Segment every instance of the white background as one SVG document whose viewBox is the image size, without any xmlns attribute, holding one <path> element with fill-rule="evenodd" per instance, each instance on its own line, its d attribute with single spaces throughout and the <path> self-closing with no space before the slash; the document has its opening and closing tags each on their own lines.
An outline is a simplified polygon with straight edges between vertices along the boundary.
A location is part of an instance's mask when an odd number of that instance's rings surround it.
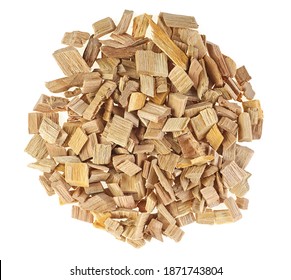
<svg viewBox="0 0 291 280">
<path fill-rule="evenodd" d="M 0 257 L 2 261 L 3 279 L 43 279 L 77 279 L 69 275 L 69 269 L 77 265 L 81 267 L 93 266 L 103 268 L 111 267 L 153 268 L 162 270 L 164 266 L 223 266 L 223 276 L 181 276 L 176 279 L 258 279 L 290 279 L 290 187 L 290 62 L 290 19 L 288 1 L 206 1 L 172 0 L 124 1 L 54 1 L 1 1 L 0 17 L 1 55 L 0 65 L 1 75 L 0 101 L 1 123 L 0 235 Z M 245 65 L 253 78 L 252 83 L 264 109 L 265 117 L 263 139 L 250 145 L 256 152 L 248 169 L 253 175 L 250 180 L 251 191 L 247 194 L 250 201 L 249 211 L 243 212 L 243 219 L 234 224 L 219 226 L 190 225 L 184 228 L 186 233 L 180 244 L 167 239 L 162 243 L 154 240 L 141 249 L 134 249 L 129 245 L 118 241 L 105 232 L 95 229 L 90 225 L 70 218 L 70 207 L 59 206 L 56 197 L 47 197 L 38 180 L 39 173 L 25 166 L 34 159 L 22 152 L 30 138 L 27 132 L 27 113 L 31 111 L 40 94 L 48 93 L 43 82 L 63 76 L 51 54 L 61 46 L 60 41 L 65 31 L 77 30 L 93 32 L 91 23 L 110 15 L 117 23 L 124 9 L 134 10 L 136 15 L 146 12 L 156 15 L 161 11 L 195 16 L 200 26 L 199 31 L 211 41 L 218 44 L 223 52 L 236 60 L 238 66 Z M 162 275 L 151 277 L 135 277 L 131 279 L 163 279 Z M 78 279 L 110 279 L 110 277 L 78 277 Z"/>
</svg>

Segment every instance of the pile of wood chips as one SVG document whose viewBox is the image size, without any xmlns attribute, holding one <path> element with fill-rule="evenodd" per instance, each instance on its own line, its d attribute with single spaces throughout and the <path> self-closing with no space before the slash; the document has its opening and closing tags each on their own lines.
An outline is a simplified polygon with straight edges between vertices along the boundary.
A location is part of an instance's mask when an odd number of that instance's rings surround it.
<svg viewBox="0 0 291 280">
<path fill-rule="evenodd" d="M 145 14 L 133 18 L 133 12 L 125 10 L 117 26 L 109 16 L 93 24 L 94 34 L 77 31 L 65 33 L 62 43 L 68 46 L 52 53 L 65 76 L 46 83 L 47 89 L 53 93 L 63 93 L 62 97 L 42 94 L 28 118 L 29 133 L 33 135 L 25 150 L 37 161 L 28 165 L 43 172 L 39 178 L 48 195 L 57 194 L 61 204 L 72 204 L 72 217 L 90 223 L 109 232 L 115 237 L 136 247 L 140 247 L 153 238 L 163 241 L 163 236 L 167 236 L 179 242 L 184 234 L 182 227 L 190 223 L 209 224 L 222 224 L 236 221 L 242 217 L 240 209 L 248 209 L 248 199 L 244 197 L 249 189 L 248 180 L 251 174 L 245 170 L 254 152 L 249 148 L 236 143 L 259 139 L 262 133 L 263 115 L 259 100 L 253 100 L 255 94 L 250 83 L 251 78 L 244 66 L 238 68 L 232 59 L 221 52 L 219 46 L 210 42 L 197 31 L 198 26 L 194 17 L 161 13 L 156 20 Z M 59 114 L 67 114 L 67 121 L 61 124 L 59 120 Z M 76 50 L 84 46 L 84 51 Z"/>
</svg>

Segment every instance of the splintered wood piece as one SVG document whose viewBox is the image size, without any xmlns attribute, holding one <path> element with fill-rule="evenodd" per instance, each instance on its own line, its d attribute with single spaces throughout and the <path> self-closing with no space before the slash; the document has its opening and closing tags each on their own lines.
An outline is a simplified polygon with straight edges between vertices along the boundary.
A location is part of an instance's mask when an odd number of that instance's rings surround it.
<svg viewBox="0 0 291 280">
<path fill-rule="evenodd" d="M 118 156 L 113 156 L 112 161 L 114 168 L 117 169 L 117 166 L 123 162 L 127 160 L 128 160 L 134 163 L 135 162 L 135 158 L 134 155 L 116 155 Z"/>
<path fill-rule="evenodd" d="M 98 55 L 100 51 L 101 44 L 99 40 L 92 35 L 89 39 L 89 40 L 83 54 L 83 58 L 89 67 L 92 67 L 97 58 Z"/>
<path fill-rule="evenodd" d="M 110 17 L 107 17 L 94 23 L 92 26 L 95 34 L 94 35 L 95 38 L 99 38 L 115 30 L 116 27 L 114 22 L 113 21 Z"/>
<path fill-rule="evenodd" d="M 145 106 L 140 110 L 137 111 L 138 116 L 147 120 L 157 123 L 161 120 L 168 116 L 171 112 L 171 108 L 164 106 L 158 105 L 151 102 L 147 102 Z"/>
<path fill-rule="evenodd" d="M 133 25 L 132 36 L 135 38 L 144 38 L 146 34 L 146 31 L 148 27 L 149 23 L 147 18 L 145 14 L 141 14 L 143 15 L 137 16 L 133 19 Z M 151 17 L 150 15 L 149 17 Z"/>
<path fill-rule="evenodd" d="M 210 102 L 200 102 L 195 104 L 187 106 L 185 109 L 184 115 L 187 117 L 194 117 L 198 115 L 201 111 L 207 108 L 212 108 L 213 106 L 214 105 Z"/>
<path fill-rule="evenodd" d="M 232 216 L 229 210 L 224 209 L 222 210 L 214 210 L 215 219 L 215 223 L 218 224 L 232 223 L 234 221 Z"/>
<path fill-rule="evenodd" d="M 219 127 L 224 130 L 233 134 L 235 134 L 236 131 L 238 127 L 238 124 L 234 121 L 233 121 L 230 119 L 226 117 L 223 117 L 219 120 L 218 125 Z"/>
<path fill-rule="evenodd" d="M 247 181 L 245 181 L 242 183 L 237 185 L 231 189 L 229 190 L 238 197 L 243 197 L 249 190 L 249 185 Z"/>
<path fill-rule="evenodd" d="M 68 108 L 69 108 L 80 116 L 82 116 L 83 112 L 87 109 L 88 105 L 88 104 L 83 101 L 84 100 L 77 98 L 79 97 L 75 97 L 67 104 Z"/>
<path fill-rule="evenodd" d="M 197 89 L 198 87 L 200 78 L 200 74 L 203 69 L 201 65 L 198 60 L 194 58 L 194 59 L 191 60 L 191 63 L 189 69 L 188 74 L 191 79 L 193 83 L 194 88 Z"/>
<path fill-rule="evenodd" d="M 154 144 L 156 152 L 162 155 L 164 155 L 169 154 L 172 150 L 171 151 L 171 146 L 169 142 L 164 138 L 161 140 L 153 140 L 149 141 L 149 142 Z"/>
<path fill-rule="evenodd" d="M 200 191 L 207 204 L 207 206 L 211 208 L 216 206 L 220 204 L 219 197 L 214 187 L 206 187 L 200 190 Z"/>
<path fill-rule="evenodd" d="M 251 83 L 247 82 L 245 82 L 242 86 L 244 96 L 248 99 L 251 100 L 254 98 L 255 94 L 255 92 L 252 87 Z"/>
<path fill-rule="evenodd" d="M 72 208 L 72 218 L 80 220 L 86 222 L 93 223 L 94 219 L 94 217 L 89 210 L 85 210 L 75 205 L 73 205 Z"/>
<path fill-rule="evenodd" d="M 176 167 L 179 168 L 185 168 L 193 166 L 193 165 L 200 166 L 210 162 L 213 161 L 214 157 L 213 155 L 202 155 L 204 156 L 200 156 L 193 159 L 190 159 L 180 158 L 179 162 L 178 162 Z"/>
<path fill-rule="evenodd" d="M 105 213 L 109 211 L 112 211 L 116 209 L 116 205 L 112 197 L 111 197 L 104 193 L 99 193 L 101 194 L 97 194 L 88 199 L 83 203 L 80 204 L 81 208 L 85 209 L 83 210 L 88 210 L 93 211 L 99 213 L 97 212 Z"/>
<path fill-rule="evenodd" d="M 47 157 L 48 153 L 46 145 L 46 143 L 42 137 L 40 135 L 36 134 L 31 138 L 31 139 L 25 149 L 25 153 L 26 152 L 30 155 L 38 160 L 42 159 Z"/>
<path fill-rule="evenodd" d="M 75 200 L 81 203 L 83 203 L 88 197 L 87 193 L 85 192 L 83 187 L 78 187 L 73 191 L 72 196 Z"/>
<path fill-rule="evenodd" d="M 214 44 L 210 42 L 207 42 L 207 48 L 210 56 L 216 63 L 219 69 L 222 76 L 226 77 L 230 77 L 230 74 L 227 66 L 223 56 L 218 45 Z"/>
<path fill-rule="evenodd" d="M 147 75 L 140 74 L 140 89 L 143 94 L 148 95 L 146 96 L 154 97 L 155 93 L 155 82 L 154 77 Z"/>
<path fill-rule="evenodd" d="M 53 53 L 53 55 L 57 62 L 59 66 L 65 75 L 68 76 L 78 73 L 83 72 L 90 72 L 90 68 L 80 54 L 75 48 L 70 46 L 70 47 L 63 48 L 58 50 Z"/>
<path fill-rule="evenodd" d="M 163 93 L 167 92 L 168 94 L 168 89 L 167 78 L 165 77 L 156 77 L 155 80 L 156 90 L 157 94 L 159 93 Z M 164 103 L 163 101 L 162 103 Z"/>
<path fill-rule="evenodd" d="M 110 183 L 106 184 L 112 195 L 113 196 L 124 196 L 124 194 L 120 187 L 118 183 Z"/>
<path fill-rule="evenodd" d="M 235 157 L 236 143 L 234 143 L 234 144 L 227 148 L 227 150 L 224 146 L 222 151 L 222 155 L 224 162 L 226 162 L 235 161 Z"/>
<path fill-rule="evenodd" d="M 75 156 L 56 156 L 52 158 L 54 159 L 56 163 L 61 164 L 65 164 L 66 162 L 75 163 L 79 163 L 80 161 L 79 157 Z"/>
<path fill-rule="evenodd" d="M 156 219 L 151 219 L 149 224 L 148 225 L 146 229 L 146 232 L 150 234 L 153 237 L 162 242 L 163 242 L 162 231 L 163 223 L 159 221 Z"/>
<path fill-rule="evenodd" d="M 110 177 L 110 173 L 105 172 L 102 170 L 92 170 L 90 174 L 89 182 L 90 184 L 93 183 L 97 183 L 101 181 L 105 181 Z"/>
<path fill-rule="evenodd" d="M 61 127 L 56 123 L 49 118 L 45 117 L 42 121 L 39 128 L 39 133 L 43 139 L 47 142 L 51 144 L 56 143 L 56 141 L 61 130 Z"/>
<path fill-rule="evenodd" d="M 182 216 L 180 216 L 176 218 L 177 224 L 180 227 L 185 226 L 189 224 L 194 223 L 196 220 L 194 215 L 191 211 L 190 213 L 188 213 Z"/>
<path fill-rule="evenodd" d="M 254 109 L 258 110 L 258 120 L 263 119 L 263 112 L 261 108 L 260 101 L 258 100 L 250 100 L 248 101 L 242 102 L 243 108 L 245 112 L 250 112 L 250 110 L 254 110 Z"/>
<path fill-rule="evenodd" d="M 162 205 L 167 205 L 173 202 L 174 200 L 167 192 L 162 186 L 160 183 L 157 183 L 153 186 L 155 186 L 155 189 L 157 194 L 158 200 L 162 202 L 164 204 Z"/>
<path fill-rule="evenodd" d="M 203 154 L 203 152 L 199 144 L 192 134 L 189 132 L 186 133 L 178 137 L 178 141 L 179 145 L 181 148 L 182 154 L 184 158 L 194 158 Z"/>
<path fill-rule="evenodd" d="M 254 154 L 254 151 L 251 149 L 247 147 L 243 146 L 237 144 L 236 147 L 236 152 L 235 161 L 240 168 L 245 169 Z"/>
<path fill-rule="evenodd" d="M 131 94 L 132 92 L 136 92 L 139 88 L 139 83 L 131 80 L 126 82 L 124 89 L 121 90 L 121 95 L 118 101 L 120 101 L 119 102 L 124 109 L 128 104 L 128 98 Z"/>
<path fill-rule="evenodd" d="M 186 106 L 188 98 L 187 96 L 179 93 L 170 93 L 169 96 L 167 106 L 171 108 L 173 116 L 179 118 L 183 116 Z"/>
<path fill-rule="evenodd" d="M 134 57 L 134 56 L 138 50 L 142 50 L 144 48 L 143 44 L 139 44 L 141 45 L 125 47 L 121 48 L 122 47 L 117 48 L 108 46 L 102 46 L 101 49 L 102 52 L 105 56 L 110 57 L 123 59 L 124 58 L 130 58 Z"/>
<path fill-rule="evenodd" d="M 248 142 L 252 141 L 252 129 L 250 117 L 249 113 L 245 112 L 244 112 L 240 114 L 238 118 L 238 141 L 241 142 Z"/>
<path fill-rule="evenodd" d="M 248 178 L 248 174 L 233 161 L 223 167 L 220 171 L 223 176 L 223 179 L 224 185 L 230 189 L 231 189 L 237 185 L 241 184 Z"/>
<path fill-rule="evenodd" d="M 65 165 L 65 178 L 66 182 L 73 186 L 76 186 L 89 187 L 89 177 L 88 179 L 89 173 L 89 169 L 87 164 L 85 163 L 74 163 L 66 162 Z"/>
<path fill-rule="evenodd" d="M 65 32 L 65 33 L 62 39 L 62 44 L 79 48 L 83 46 L 85 42 L 89 39 L 90 35 L 89 33 L 85 32 L 78 31 L 74 31 L 72 32 Z"/>
<path fill-rule="evenodd" d="M 187 127 L 188 123 L 190 120 L 190 118 L 185 117 L 183 118 L 168 118 L 168 119 L 165 124 L 162 130 L 164 132 L 173 132 L 182 131 Z"/>
<path fill-rule="evenodd" d="M 139 166 L 132 162 L 128 160 L 125 160 L 125 161 L 118 165 L 117 168 L 118 169 L 126 174 L 130 176 L 133 176 L 142 170 Z"/>
<path fill-rule="evenodd" d="M 242 218 L 242 215 L 235 201 L 232 197 L 228 197 L 228 198 L 224 200 L 224 203 L 229 210 L 232 217 L 234 221 L 236 221 Z"/>
<path fill-rule="evenodd" d="M 236 77 L 237 82 L 241 85 L 245 84 L 244 83 L 249 81 L 250 79 L 251 81 L 251 77 L 248 72 L 245 66 L 242 66 L 236 70 L 235 79 Z"/>
<path fill-rule="evenodd" d="M 166 13 L 162 12 L 161 14 L 160 12 L 160 18 L 161 16 L 163 20 L 166 25 L 166 26 L 170 27 L 181 28 L 194 28 L 194 29 L 198 28 L 198 25 L 194 17 L 192 16 L 179 15 L 175 14 Z"/>
<path fill-rule="evenodd" d="M 105 81 L 96 94 L 94 98 L 86 109 L 83 114 L 84 119 L 89 120 L 94 119 L 99 111 L 101 106 L 105 101 L 106 98 L 109 98 L 112 93 L 113 93 L 117 86 L 115 82 L 111 81 Z"/>
<path fill-rule="evenodd" d="M 208 74 L 210 79 L 216 87 L 222 87 L 224 82 L 220 72 L 216 63 L 214 59 L 207 55 L 205 55 L 204 58 L 205 64 L 207 71 Z"/>
<path fill-rule="evenodd" d="M 109 164 L 111 160 L 111 145 L 103 144 L 96 144 L 94 148 L 93 155 L 93 160 L 92 160 L 94 164 Z"/>
<path fill-rule="evenodd" d="M 140 145 L 135 145 L 133 152 L 135 154 L 146 153 L 151 154 L 149 153 L 153 152 L 154 148 L 155 148 L 154 144 L 142 144 Z"/>
<path fill-rule="evenodd" d="M 199 112 L 198 116 L 191 118 L 191 124 L 198 140 L 200 140 L 204 138 L 209 130 L 210 130 L 212 126 L 218 122 L 217 114 L 213 108 L 207 108 Z"/>
<path fill-rule="evenodd" d="M 88 140 L 88 137 L 83 130 L 79 127 L 78 127 L 72 136 L 68 143 L 69 147 L 71 147 L 74 152 L 78 155 L 85 144 Z"/>
<path fill-rule="evenodd" d="M 176 65 L 180 67 L 184 70 L 186 70 L 188 66 L 188 58 L 184 52 L 177 46 L 163 30 L 163 29 L 156 24 L 152 20 L 148 15 L 147 17 L 149 21 L 149 24 L 152 30 L 152 41 L 170 58 Z"/>
<path fill-rule="evenodd" d="M 83 83 L 82 92 L 83 94 L 90 93 L 98 91 L 101 86 L 102 82 L 102 78 L 100 77 L 87 77 L 89 78 L 85 78 Z"/>
<path fill-rule="evenodd" d="M 215 216 L 214 211 L 213 211 L 210 209 L 206 210 L 205 212 L 201 213 L 200 212 L 196 213 L 196 222 L 199 224 L 209 224 L 211 225 L 215 223 Z"/>
<path fill-rule="evenodd" d="M 41 175 L 40 177 L 39 175 L 39 180 L 41 184 L 44 188 L 48 196 L 51 196 L 55 194 L 55 192 L 51 185 L 51 183 L 47 177 L 43 175 Z"/>
<path fill-rule="evenodd" d="M 83 84 L 84 79 L 90 77 L 100 77 L 100 74 L 97 72 L 92 72 L 88 73 L 79 73 L 71 75 L 67 77 L 65 77 L 50 81 L 45 83 L 45 85 L 51 92 L 55 93 L 59 93 L 68 90 L 73 87 L 81 87 Z"/>
<path fill-rule="evenodd" d="M 170 173 L 173 173 L 178 162 L 180 158 L 180 156 L 174 153 L 170 153 L 166 155 L 158 155 L 158 164 L 161 169 Z"/>
<path fill-rule="evenodd" d="M 154 103 L 160 105 L 164 104 L 168 96 L 169 92 L 167 91 L 165 92 L 159 93 L 155 93 L 155 96 L 154 97 L 150 97 L 150 100 Z"/>
<path fill-rule="evenodd" d="M 241 209 L 243 210 L 247 210 L 248 208 L 249 200 L 247 198 L 243 198 L 237 197 L 235 203 L 236 201 L 237 206 Z"/>
<path fill-rule="evenodd" d="M 236 121 L 238 117 L 238 115 L 232 111 L 221 106 L 215 106 L 215 110 L 216 110 L 218 116 L 221 117 L 226 117 L 232 120 Z"/>
<path fill-rule="evenodd" d="M 156 195 L 154 191 L 153 191 L 147 196 L 146 201 L 146 203 L 145 208 L 146 212 L 151 213 L 153 211 L 157 204 L 157 199 Z"/>
<path fill-rule="evenodd" d="M 229 132 L 225 131 L 223 135 L 224 135 L 224 139 L 222 144 L 224 149 L 228 149 L 236 143 L 237 137 L 233 134 Z"/>
<path fill-rule="evenodd" d="M 140 121 L 138 117 L 137 118 L 136 114 L 127 112 L 126 110 L 124 113 L 124 118 L 132 122 L 134 127 L 138 128 L 139 127 L 139 123 Z"/>
<path fill-rule="evenodd" d="M 104 190 L 100 182 L 96 182 L 94 183 L 89 183 L 89 187 L 83 188 L 84 192 L 88 195 L 94 195 L 92 194 L 102 193 Z M 81 203 L 85 201 L 86 199 L 87 201 L 87 197 L 84 201 L 80 201 Z"/>
<path fill-rule="evenodd" d="M 121 223 L 110 218 L 107 218 L 104 223 L 105 229 L 106 230 L 116 238 L 120 240 L 123 240 L 121 236 L 121 235 L 124 231 L 124 227 L 120 224 Z"/>
<path fill-rule="evenodd" d="M 188 92 L 194 84 L 193 82 L 185 71 L 181 67 L 177 66 L 175 66 L 169 74 L 169 76 L 168 76 L 171 81 L 177 89 L 179 93 L 184 94 Z"/>
<path fill-rule="evenodd" d="M 164 134 L 161 130 L 164 125 L 166 118 L 162 118 L 161 120 L 156 123 L 151 121 L 152 122 L 149 122 L 145 133 L 144 135 L 144 139 L 152 139 L 159 140 L 163 139 L 164 135 Z"/>
<path fill-rule="evenodd" d="M 64 180 L 57 180 L 59 181 L 52 182 L 51 185 L 54 190 L 58 195 L 62 202 L 63 203 L 72 203 L 74 202 L 74 198 L 71 195 L 71 194 L 67 188 L 66 184 L 62 181 Z"/>
<path fill-rule="evenodd" d="M 209 130 L 209 131 L 206 136 L 206 138 L 208 142 L 213 148 L 216 152 L 222 143 L 224 139 L 223 135 L 221 133 L 216 124 Z"/>
<path fill-rule="evenodd" d="M 124 10 L 124 12 L 121 19 L 113 33 L 116 34 L 121 34 L 126 33 L 130 23 L 133 15 L 133 11 L 128 10 Z"/>
<path fill-rule="evenodd" d="M 107 136 L 107 140 L 112 142 L 123 147 L 126 147 L 128 142 L 131 131 L 133 126 L 132 122 L 123 118 L 119 116 L 115 115 L 112 120 L 112 122 L 110 125 L 109 131 Z"/>
<path fill-rule="evenodd" d="M 177 242 L 181 241 L 182 238 L 184 234 L 184 231 L 179 227 L 173 224 L 170 224 L 166 229 L 164 232 L 165 235 Z"/>
<path fill-rule="evenodd" d="M 242 111 L 241 107 L 237 104 L 232 102 L 230 102 L 221 96 L 221 97 L 218 98 L 218 102 L 220 106 L 224 107 L 230 110 L 238 115 L 242 112 Z"/>
<path fill-rule="evenodd" d="M 175 225 L 176 223 L 176 222 L 175 218 L 174 218 L 163 204 L 159 204 L 157 207 L 158 211 L 159 214 L 165 219 L 167 223 L 171 225 Z"/>
<path fill-rule="evenodd" d="M 89 134 L 94 133 L 99 133 L 103 132 L 104 128 L 103 122 L 101 118 L 97 118 L 91 121 L 86 122 L 82 124 L 82 128 L 85 132 L 85 133 L 89 135 Z"/>
<path fill-rule="evenodd" d="M 175 198 L 175 197 L 172 186 L 171 186 L 170 182 L 166 177 L 159 167 L 155 164 L 153 167 L 161 185 L 168 194 L 169 194 L 170 198 L 174 200 Z"/>
<path fill-rule="evenodd" d="M 118 207 L 122 208 L 131 209 L 135 208 L 136 206 L 136 204 L 132 195 L 123 195 L 125 196 L 121 196 L 113 197 L 114 201 Z"/>
<path fill-rule="evenodd" d="M 40 170 L 41 171 L 47 173 L 51 173 L 56 168 L 56 164 L 54 160 L 53 159 L 49 159 L 45 158 L 37 161 L 38 162 L 28 164 L 28 167 Z"/>
<path fill-rule="evenodd" d="M 225 62 L 229 71 L 231 79 L 232 78 L 234 78 L 236 73 L 236 68 L 237 70 L 236 64 L 234 60 L 227 56 L 223 55 Z"/>
<path fill-rule="evenodd" d="M 207 90 L 208 90 L 209 86 L 209 81 L 206 68 L 205 63 L 203 59 L 200 59 L 199 62 L 200 63 L 202 67 L 202 72 L 201 70 L 199 82 L 197 89 L 197 95 L 200 101 L 203 97 Z"/>
<path fill-rule="evenodd" d="M 28 128 L 29 134 L 35 134 L 39 133 L 39 128 L 42 122 L 43 118 L 47 118 L 51 119 L 54 123 L 59 124 L 59 114 L 57 113 L 43 113 L 33 112 L 28 114 Z"/>
<path fill-rule="evenodd" d="M 199 166 L 193 166 L 189 168 L 186 172 L 185 177 L 186 178 L 190 179 L 190 180 L 192 183 L 193 187 L 198 185 L 201 177 L 206 167 L 206 165 L 203 165 Z M 188 189 L 184 189 L 185 191 Z"/>
<path fill-rule="evenodd" d="M 163 53 L 154 53 L 153 51 L 147 50 L 137 50 L 135 54 L 136 68 L 138 74 L 142 74 L 146 75 L 155 76 L 167 77 L 168 75 L 168 69 L 167 56 Z"/>
</svg>

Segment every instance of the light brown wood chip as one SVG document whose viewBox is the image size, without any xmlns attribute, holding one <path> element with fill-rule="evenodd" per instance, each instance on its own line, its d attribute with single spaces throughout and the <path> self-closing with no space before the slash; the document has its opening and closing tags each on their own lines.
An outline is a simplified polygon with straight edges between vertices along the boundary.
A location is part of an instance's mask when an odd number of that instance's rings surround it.
<svg viewBox="0 0 291 280">
<path fill-rule="evenodd" d="M 72 218 L 93 224 L 95 228 L 103 229 L 119 240 L 124 241 L 136 248 L 140 248 L 153 238 L 162 241 L 166 236 L 178 242 L 184 235 L 182 227 L 193 223 L 210 225 L 231 223 L 241 219 L 243 210 L 247 209 L 249 200 L 245 197 L 250 189 L 248 181 L 251 174 L 245 170 L 254 153 L 252 149 L 240 143 L 262 138 L 263 112 L 259 99 L 254 99 L 255 92 L 250 82 L 251 78 L 245 66 L 237 66 L 234 60 L 224 54 L 224 46 L 209 42 L 206 36 L 198 32 L 198 24 L 193 16 L 173 14 L 161 12 L 157 18 L 143 13 L 135 17 L 133 11 L 125 10 L 116 23 L 110 16 L 93 22 L 93 35 L 83 31 L 71 31 L 64 34 L 62 41 L 67 47 L 54 51 L 53 56 L 65 76 L 45 83 L 46 89 L 59 96 L 42 94 L 28 116 L 28 131 L 32 136 L 25 150 L 34 160 L 27 166 L 42 172 L 38 179 L 48 196 L 56 195 L 61 205 L 72 204 Z"/>
</svg>

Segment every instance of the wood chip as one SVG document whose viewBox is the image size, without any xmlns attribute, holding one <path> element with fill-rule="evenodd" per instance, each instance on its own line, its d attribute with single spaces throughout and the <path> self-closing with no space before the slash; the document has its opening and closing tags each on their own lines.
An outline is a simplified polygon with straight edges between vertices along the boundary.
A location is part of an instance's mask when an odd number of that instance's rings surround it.
<svg viewBox="0 0 291 280">
<path fill-rule="evenodd" d="M 90 211 L 86 210 L 83 209 L 77 206 L 73 205 L 72 208 L 72 218 L 87 222 L 92 223 L 93 223 L 94 219 L 94 218 Z"/>
<path fill-rule="evenodd" d="M 150 27 L 152 28 L 152 40 L 169 58 L 178 66 L 185 70 L 187 69 L 188 61 L 188 59 L 184 52 L 178 47 L 175 44 L 163 30 L 148 17 Z"/>
<path fill-rule="evenodd" d="M 164 126 L 162 130 L 164 132 L 173 132 L 182 131 L 187 127 L 188 123 L 191 120 L 188 118 L 168 118 L 168 119 Z"/>
<path fill-rule="evenodd" d="M 92 24 L 94 31 L 94 37 L 99 38 L 115 30 L 116 27 L 113 21 L 110 17 L 107 17 L 103 19 L 96 22 Z"/>
<path fill-rule="evenodd" d="M 81 31 L 65 32 L 62 41 L 67 47 L 54 51 L 53 56 L 65 76 L 45 83 L 46 88 L 59 96 L 42 94 L 28 116 L 28 132 L 33 136 L 24 150 L 36 160 L 27 165 L 44 173 L 38 178 L 48 196 L 57 195 L 61 205 L 72 204 L 72 218 L 94 224 L 95 228 L 103 229 L 119 240 L 126 242 L 136 248 L 140 248 L 153 238 L 163 241 L 166 236 L 178 242 L 184 235 L 183 226 L 193 223 L 204 224 L 223 224 L 238 221 L 242 216 L 240 209 L 247 210 L 249 201 L 245 196 L 250 188 L 248 181 L 251 174 L 245 170 L 254 153 L 249 142 L 247 147 L 240 144 L 261 138 L 264 116 L 260 101 L 254 98 L 255 93 L 250 82 L 251 78 L 245 66 L 237 67 L 233 59 L 223 54 L 218 45 L 209 41 L 197 31 L 198 25 L 193 16 L 173 14 L 161 12 L 158 17 L 142 14 L 135 17 L 133 11 L 125 10 L 116 25 L 111 17 L 106 17 L 93 23 L 93 34 Z"/>
<path fill-rule="evenodd" d="M 79 127 L 78 127 L 72 136 L 68 143 L 69 147 L 71 147 L 74 152 L 74 153 L 78 155 L 87 141 L 88 141 L 88 137 L 83 130 Z"/>
<path fill-rule="evenodd" d="M 66 162 L 65 165 L 65 181 L 74 186 L 79 186 L 88 187 L 89 185 L 89 177 L 88 179 L 89 173 L 88 175 L 89 171 L 87 164 L 83 163 L 74 163 Z"/>
<path fill-rule="evenodd" d="M 234 221 L 236 221 L 242 218 L 242 215 L 235 201 L 232 197 L 228 197 L 228 198 L 224 200 L 224 204 L 226 205 L 229 210 L 232 217 Z"/>
<path fill-rule="evenodd" d="M 164 13 L 160 13 L 160 15 L 163 19 L 164 23 L 169 27 L 184 28 L 198 28 L 198 25 L 194 17 L 192 16 L 177 15 L 175 14 L 166 13 L 162 12 Z"/>
<path fill-rule="evenodd" d="M 142 170 L 141 168 L 132 162 L 128 160 L 125 161 L 117 166 L 117 170 L 118 169 L 126 174 L 130 176 L 133 176 Z"/>
<path fill-rule="evenodd" d="M 137 71 L 138 74 L 142 74 L 146 75 L 155 76 L 167 77 L 168 75 L 168 69 L 167 56 L 163 53 L 154 53 L 153 51 L 147 50 L 137 50 L 135 54 L 136 67 Z"/>
<path fill-rule="evenodd" d="M 60 49 L 54 52 L 53 55 L 64 74 L 68 76 L 78 73 L 85 72 L 90 72 L 90 68 L 89 67 L 78 51 L 73 47 L 65 47 L 67 48 Z"/>
</svg>

